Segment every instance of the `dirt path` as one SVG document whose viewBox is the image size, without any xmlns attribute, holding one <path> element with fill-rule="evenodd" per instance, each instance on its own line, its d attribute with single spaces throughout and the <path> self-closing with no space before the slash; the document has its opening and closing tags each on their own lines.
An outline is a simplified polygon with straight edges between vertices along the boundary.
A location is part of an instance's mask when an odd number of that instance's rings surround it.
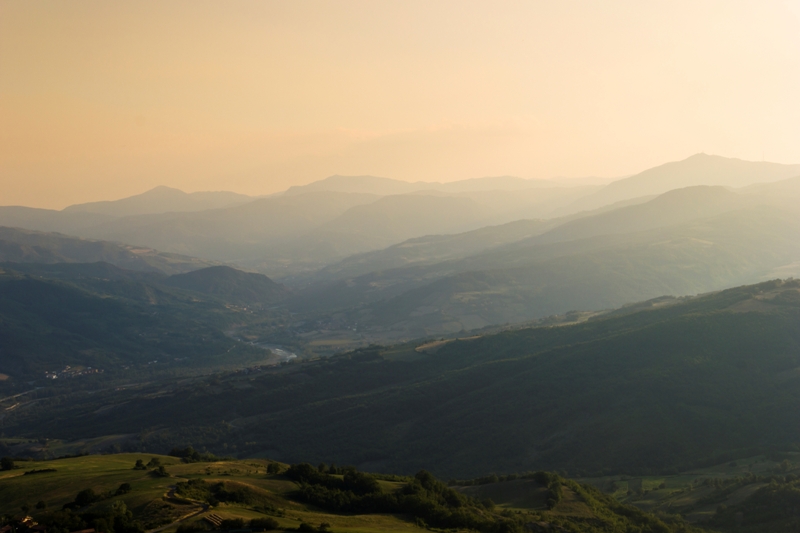
<svg viewBox="0 0 800 533">
<path fill-rule="evenodd" d="M 185 515 L 170 523 L 155 529 L 146 531 L 146 533 L 160 533 L 160 532 L 184 521 L 197 516 L 207 511 L 209 507 L 208 504 L 197 502 L 201 507 L 197 510 Z M 164 496 L 165 499 L 174 499 L 176 486 L 171 486 L 168 491 Z"/>
</svg>

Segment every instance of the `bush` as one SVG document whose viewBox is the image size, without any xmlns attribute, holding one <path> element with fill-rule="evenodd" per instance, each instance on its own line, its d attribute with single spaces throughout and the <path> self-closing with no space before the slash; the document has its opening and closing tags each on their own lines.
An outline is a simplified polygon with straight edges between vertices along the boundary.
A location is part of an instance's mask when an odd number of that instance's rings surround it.
<svg viewBox="0 0 800 533">
<path fill-rule="evenodd" d="M 74 500 L 74 504 L 78 507 L 84 507 L 96 502 L 100 500 L 101 496 L 95 493 L 93 489 L 89 488 L 81 491 L 77 494 Z"/>
<path fill-rule="evenodd" d="M 317 531 L 315 527 L 310 524 L 304 522 L 300 522 L 302 523 L 295 529 L 299 532 L 306 533 L 316 533 Z"/>
<path fill-rule="evenodd" d="M 222 520 L 220 527 L 221 530 L 239 530 L 245 528 L 245 521 L 239 517 L 234 519 L 228 519 Z"/>
<path fill-rule="evenodd" d="M 257 518 L 251 520 L 249 525 L 251 530 L 258 531 L 264 530 L 266 531 L 279 529 L 279 525 L 278 521 L 272 518 Z"/>
<path fill-rule="evenodd" d="M 184 448 L 175 447 L 167 454 L 174 457 L 182 458 L 182 462 L 188 463 L 201 462 L 214 462 L 225 459 L 210 453 L 198 453 L 193 447 L 189 446 Z"/>
<path fill-rule="evenodd" d="M 0 460 L 0 470 L 6 471 L 7 470 L 11 470 L 15 468 L 15 464 L 12 458 L 8 457 L 2 457 Z"/>
</svg>

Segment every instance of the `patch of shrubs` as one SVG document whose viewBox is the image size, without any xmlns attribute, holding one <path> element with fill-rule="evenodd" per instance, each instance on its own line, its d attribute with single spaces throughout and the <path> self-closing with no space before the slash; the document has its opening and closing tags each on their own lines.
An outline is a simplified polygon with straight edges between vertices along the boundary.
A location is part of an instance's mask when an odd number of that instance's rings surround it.
<svg viewBox="0 0 800 533">
<path fill-rule="evenodd" d="M 520 531 L 522 526 L 516 521 L 493 513 L 478 501 L 452 489 L 436 479 L 429 472 L 421 471 L 398 491 L 390 493 L 383 492 L 378 482 L 374 477 L 351 468 L 345 470 L 341 478 L 329 474 L 308 464 L 292 465 L 285 474 L 300 485 L 296 495 L 302 500 L 332 512 L 404 514 L 414 516 L 418 523 L 438 528 L 472 529 L 488 533 L 510 533 Z"/>
<path fill-rule="evenodd" d="M 101 533 L 144 533 L 144 529 L 140 523 L 133 519 L 133 515 L 127 508 L 124 502 L 120 500 L 114 502 L 102 511 L 87 511 L 79 514 L 77 510 L 112 496 L 108 494 L 98 494 L 92 489 L 85 489 L 77 494 L 73 502 L 64 505 L 63 509 L 41 515 L 37 520 L 47 528 L 48 533 L 65 533 L 92 528 Z"/>
<path fill-rule="evenodd" d="M 211 453 L 200 453 L 190 446 L 184 447 L 186 448 L 174 447 L 168 454 L 169 456 L 178 457 L 185 463 L 208 462 L 214 462 L 226 460 L 230 460 L 232 458 L 219 457 Z"/>
<path fill-rule="evenodd" d="M 24 475 L 28 475 L 44 473 L 55 472 L 58 470 L 54 468 L 45 468 L 43 469 L 35 469 L 24 472 Z"/>
<path fill-rule="evenodd" d="M 166 469 L 163 465 L 159 465 L 158 467 L 151 471 L 152 476 L 157 477 L 170 477 L 170 475 Z"/>
<path fill-rule="evenodd" d="M 259 503 L 257 495 L 247 486 L 235 484 L 227 484 L 222 482 L 210 483 L 198 478 L 183 482 L 177 483 L 175 492 L 181 496 L 190 499 L 205 501 L 213 505 L 215 505 L 221 502 L 251 505 Z"/>
</svg>

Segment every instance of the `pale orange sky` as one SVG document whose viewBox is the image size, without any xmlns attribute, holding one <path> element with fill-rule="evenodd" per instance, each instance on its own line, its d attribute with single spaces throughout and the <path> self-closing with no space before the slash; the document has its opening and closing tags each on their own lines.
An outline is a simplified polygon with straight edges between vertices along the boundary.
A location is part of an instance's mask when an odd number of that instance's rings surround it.
<svg viewBox="0 0 800 533">
<path fill-rule="evenodd" d="M 27 1 L 0 1 L 0 203 L 60 208 L 71 203 L 128 196 L 162 184 L 188 190 L 228 190 L 261 195 L 335 174 L 370 174 L 409 180 L 441 181 L 506 174 L 528 177 L 624 175 L 701 151 L 746 159 L 799 163 L 800 151 L 800 0 L 470 1 L 466 0 L 187 2 Z"/>
</svg>

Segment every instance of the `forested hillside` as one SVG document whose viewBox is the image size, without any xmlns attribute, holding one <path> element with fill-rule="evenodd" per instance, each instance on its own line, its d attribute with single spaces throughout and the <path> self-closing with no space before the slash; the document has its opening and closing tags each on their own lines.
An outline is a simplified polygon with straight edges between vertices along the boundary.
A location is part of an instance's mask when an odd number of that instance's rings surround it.
<svg viewBox="0 0 800 533">
<path fill-rule="evenodd" d="M 71 438 L 137 432 L 139 445 L 149 449 L 178 444 L 192 434 L 192 442 L 219 450 L 223 443 L 236 443 L 239 454 L 265 453 L 288 459 L 328 460 L 408 473 L 423 466 L 440 475 L 467 477 L 491 471 L 518 471 L 526 469 L 559 469 L 575 474 L 671 472 L 753 454 L 760 449 L 791 450 L 800 437 L 794 415 L 800 405 L 800 389 L 794 375 L 800 366 L 800 283 L 775 281 L 686 300 L 664 299 L 574 325 L 525 329 L 468 339 L 384 348 L 376 347 L 323 360 L 290 365 L 256 376 L 227 375 L 200 383 L 175 384 L 168 393 L 152 396 L 148 388 L 135 391 L 108 391 L 89 397 L 52 398 L 6 418 L 6 430 L 20 435 Z M 82 418 L 79 414 L 93 411 L 100 401 L 113 416 Z"/>
</svg>

